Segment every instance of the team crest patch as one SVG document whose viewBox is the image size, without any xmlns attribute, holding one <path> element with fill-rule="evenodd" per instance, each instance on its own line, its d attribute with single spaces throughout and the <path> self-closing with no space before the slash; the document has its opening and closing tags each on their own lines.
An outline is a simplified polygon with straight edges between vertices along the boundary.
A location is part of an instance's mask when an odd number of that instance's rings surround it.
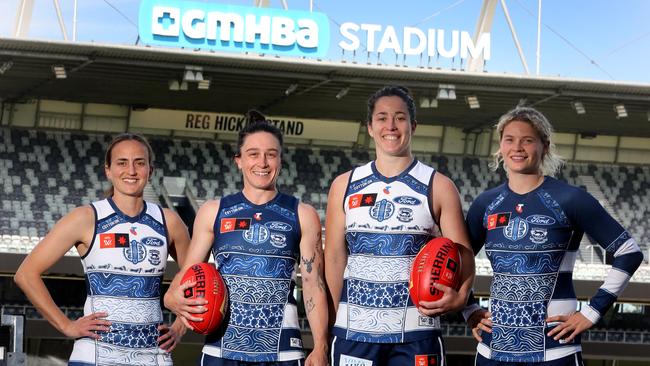
<svg viewBox="0 0 650 366">
<path fill-rule="evenodd" d="M 519 217 L 516 217 L 510 221 L 507 226 L 503 228 L 503 233 L 505 237 L 512 241 L 516 241 L 521 239 L 527 234 L 528 230 L 528 223 L 523 219 Z"/>
<path fill-rule="evenodd" d="M 106 234 L 100 234 L 100 249 L 111 248 L 129 248 L 129 233 L 108 233 Z"/>
<path fill-rule="evenodd" d="M 487 219 L 487 229 L 490 230 L 495 229 L 501 227 L 507 226 L 510 220 L 510 212 L 506 212 L 508 213 L 500 213 L 489 215 Z"/>
<path fill-rule="evenodd" d="M 374 361 L 370 360 L 356 357 L 343 354 L 340 355 L 339 365 L 342 366 L 372 366 Z"/>
<path fill-rule="evenodd" d="M 400 208 L 397 215 L 397 219 L 402 222 L 409 222 L 413 220 L 413 210 L 409 208 Z"/>
<path fill-rule="evenodd" d="M 267 227 L 263 225 L 259 224 L 253 224 L 247 231 L 243 232 L 243 238 L 248 242 L 256 245 L 265 242 L 269 239 L 270 233 Z"/>
<path fill-rule="evenodd" d="M 251 227 L 251 218 L 222 218 L 220 224 L 220 233 L 225 233 L 234 231 L 247 230 Z"/>
<path fill-rule="evenodd" d="M 395 205 L 391 202 L 385 199 L 383 199 L 377 202 L 376 202 L 374 206 L 370 208 L 370 216 L 376 220 L 380 222 L 389 219 L 393 214 L 395 210 Z"/>
<path fill-rule="evenodd" d="M 434 354 L 429 354 L 425 355 L 415 355 L 415 366 L 435 366 L 439 365 L 439 357 L 441 356 Z"/>
<path fill-rule="evenodd" d="M 271 233 L 270 236 L 271 240 L 270 238 L 271 245 L 277 248 L 282 248 L 286 247 L 286 237 L 284 234 L 278 233 Z"/>
<path fill-rule="evenodd" d="M 124 249 L 123 253 L 125 258 L 130 262 L 134 264 L 138 264 L 144 260 L 146 256 L 146 250 L 144 246 L 139 242 L 135 240 L 131 240 L 130 246 Z"/>
<path fill-rule="evenodd" d="M 155 266 L 159 265 L 161 262 L 160 256 L 160 252 L 158 250 L 152 249 L 149 252 L 149 257 L 148 259 L 149 263 Z"/>
<path fill-rule="evenodd" d="M 530 229 L 530 241 L 536 244 L 542 244 L 546 242 L 548 240 L 547 235 L 548 233 L 546 228 L 542 228 L 536 227 Z"/>
</svg>

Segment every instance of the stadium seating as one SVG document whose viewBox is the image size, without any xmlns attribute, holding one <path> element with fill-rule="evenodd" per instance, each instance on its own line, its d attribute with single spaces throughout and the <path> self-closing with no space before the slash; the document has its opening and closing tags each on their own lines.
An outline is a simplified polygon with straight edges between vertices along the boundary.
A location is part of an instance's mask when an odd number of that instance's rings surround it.
<svg viewBox="0 0 650 366">
<path fill-rule="evenodd" d="M 0 128 L 0 186 L 0 252 L 28 252 L 60 217 L 75 207 L 101 198 L 106 185 L 103 171 L 104 149 L 112 136 L 103 134 Z M 235 147 L 230 143 L 154 136 L 149 138 L 156 157 L 154 175 L 150 183 L 154 191 L 161 192 L 162 177 L 185 177 L 189 188 L 196 197 L 202 200 L 237 192 L 242 185 L 240 173 L 234 163 Z M 566 164 L 558 178 L 577 186 L 585 186 L 586 179 L 594 182 L 591 192 L 605 204 L 638 241 L 647 256 L 650 239 L 650 169 L 646 166 L 627 166 L 580 163 Z M 329 185 L 337 175 L 374 158 L 374 151 L 321 147 L 286 146 L 283 153 L 283 170 L 278 182 L 281 191 L 295 195 L 314 206 L 324 221 Z M 435 167 L 454 181 L 459 189 L 463 211 L 467 211 L 473 199 L 480 193 L 501 183 L 505 178 L 505 173 L 501 170 L 494 174 L 488 167 L 489 159 L 469 156 L 449 156 L 426 153 L 415 153 L 418 159 Z M 601 249 L 587 243 L 582 245 L 578 261 L 585 263 L 603 263 Z M 491 272 L 489 264 L 479 260 L 479 271 Z M 643 278 L 650 278 L 650 273 L 643 273 Z M 590 273 L 600 276 L 600 271 Z"/>
</svg>

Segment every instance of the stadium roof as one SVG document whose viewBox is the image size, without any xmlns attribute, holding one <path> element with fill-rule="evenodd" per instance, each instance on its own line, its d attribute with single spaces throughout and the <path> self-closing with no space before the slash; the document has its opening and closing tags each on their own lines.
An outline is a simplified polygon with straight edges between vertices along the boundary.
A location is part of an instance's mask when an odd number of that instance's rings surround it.
<svg viewBox="0 0 650 366">
<path fill-rule="evenodd" d="M 5 102 L 18 102 L 35 98 L 128 105 L 138 108 L 149 107 L 188 110 L 242 113 L 253 107 L 271 115 L 326 119 L 364 120 L 366 98 L 383 84 L 399 84 L 409 87 L 418 101 L 423 97 L 435 98 L 439 85 L 452 84 L 458 97 L 454 100 L 439 100 L 437 108 L 418 108 L 417 118 L 420 123 L 453 126 L 473 131 L 491 127 L 500 115 L 522 101 L 543 111 L 560 132 L 650 137 L 650 85 L 508 74 L 479 73 L 438 69 L 276 57 L 267 55 L 222 53 L 192 50 L 99 44 L 0 38 L 0 65 L 11 60 L 11 66 L 0 74 L 0 99 Z M 169 91 L 169 80 L 181 80 L 187 67 L 201 67 L 204 78 L 212 80 L 209 90 L 198 90 L 192 83 L 187 91 Z M 65 65 L 67 79 L 56 79 L 51 66 Z M 479 109 L 470 109 L 464 98 L 470 95 L 476 96 L 480 104 Z M 618 119 L 613 105 L 623 103 L 629 116 Z M 587 113 L 579 115 L 570 104 L 575 101 L 581 101 Z M 342 88 L 349 88 L 348 94 L 339 99 L 335 97 Z M 297 84 L 296 90 L 288 95 L 284 92 L 293 84 Z"/>
</svg>

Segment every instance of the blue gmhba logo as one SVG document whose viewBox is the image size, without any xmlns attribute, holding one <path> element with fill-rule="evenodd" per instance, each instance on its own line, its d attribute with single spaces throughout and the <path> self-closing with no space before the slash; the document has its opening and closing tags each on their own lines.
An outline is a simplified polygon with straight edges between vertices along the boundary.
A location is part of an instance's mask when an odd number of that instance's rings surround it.
<svg viewBox="0 0 650 366">
<path fill-rule="evenodd" d="M 179 47 L 198 48 L 210 50 L 242 52 L 264 53 L 291 56 L 324 57 L 327 53 L 330 40 L 330 34 L 327 16 L 321 13 L 301 11 L 276 9 L 171 0 L 142 0 L 139 15 L 139 35 L 143 44 Z"/>
</svg>

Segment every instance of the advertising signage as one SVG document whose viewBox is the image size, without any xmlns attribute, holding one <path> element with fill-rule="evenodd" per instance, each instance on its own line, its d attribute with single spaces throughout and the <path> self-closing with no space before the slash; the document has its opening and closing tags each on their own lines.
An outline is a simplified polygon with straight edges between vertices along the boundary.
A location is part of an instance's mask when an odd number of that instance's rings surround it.
<svg viewBox="0 0 650 366">
<path fill-rule="evenodd" d="M 324 58 L 331 48 L 351 52 L 391 52 L 397 55 L 409 56 L 414 55 L 449 58 L 482 58 L 489 61 L 491 55 L 490 34 L 483 34 L 475 41 L 467 31 L 438 29 L 421 29 L 414 27 L 396 27 L 392 25 L 357 23 L 350 21 L 343 22 L 334 30 L 330 29 L 331 23 L 325 13 L 254 7 L 172 0 L 142 0 L 139 15 L 139 29 L 140 39 L 144 44 L 232 52 L 248 52 L 299 57 Z"/>
</svg>

